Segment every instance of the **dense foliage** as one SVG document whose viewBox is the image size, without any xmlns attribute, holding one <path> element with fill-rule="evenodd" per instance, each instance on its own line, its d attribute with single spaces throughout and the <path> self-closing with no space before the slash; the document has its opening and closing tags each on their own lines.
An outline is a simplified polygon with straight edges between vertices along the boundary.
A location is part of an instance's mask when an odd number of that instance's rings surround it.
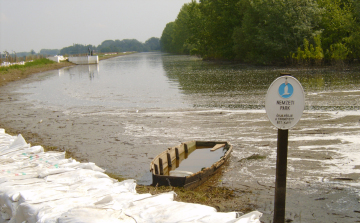
<svg viewBox="0 0 360 223">
<path fill-rule="evenodd" d="M 41 49 L 39 53 L 39 54 L 46 55 L 57 55 L 61 52 L 60 51 L 59 49 Z"/>
<path fill-rule="evenodd" d="M 293 63 L 307 65 L 315 64 L 319 65 L 325 62 L 332 62 L 339 63 L 356 61 L 360 56 L 360 0 L 202 0 L 198 2 L 194 0 L 184 5 L 178 15 L 176 20 L 167 24 L 163 31 L 160 41 L 162 51 L 179 54 L 197 54 L 205 59 L 238 60 L 251 63 L 266 64 Z"/>
<path fill-rule="evenodd" d="M 113 40 L 106 40 L 96 47 L 97 46 L 89 45 L 75 44 L 72 46 L 65 47 L 60 50 L 60 55 L 66 55 L 85 54 L 89 52 L 89 50 L 100 53 L 108 53 L 119 52 L 132 51 L 143 52 L 156 51 L 160 50 L 160 45 L 159 38 L 151 37 L 153 38 L 148 39 L 144 44 L 135 39 Z"/>
</svg>

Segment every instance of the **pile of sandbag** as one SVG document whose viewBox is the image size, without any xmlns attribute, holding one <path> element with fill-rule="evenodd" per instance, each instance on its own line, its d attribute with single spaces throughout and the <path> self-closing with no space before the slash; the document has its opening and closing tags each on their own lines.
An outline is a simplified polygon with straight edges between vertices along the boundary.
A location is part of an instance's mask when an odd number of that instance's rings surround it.
<svg viewBox="0 0 360 223">
<path fill-rule="evenodd" d="M 80 163 L 73 159 L 65 159 L 65 152 L 45 152 L 41 146 L 29 146 L 21 135 L 16 137 L 6 134 L 4 130 L 0 128 L 0 223 L 6 222 L 13 223 L 57 222 L 61 223 L 100 222 L 183 222 L 233 222 L 256 223 L 260 222 L 261 213 L 256 211 L 240 216 L 237 212 L 219 213 L 212 207 L 201 205 L 174 201 L 175 192 L 164 193 L 159 195 L 143 194 L 136 193 L 136 184 L 134 180 L 127 180 L 120 182 L 105 175 L 104 170 L 92 163 Z"/>
</svg>

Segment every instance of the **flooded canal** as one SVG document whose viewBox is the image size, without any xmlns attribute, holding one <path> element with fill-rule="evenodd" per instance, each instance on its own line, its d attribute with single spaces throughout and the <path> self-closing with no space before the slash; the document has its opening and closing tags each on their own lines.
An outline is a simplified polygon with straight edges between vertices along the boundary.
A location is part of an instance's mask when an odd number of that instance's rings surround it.
<svg viewBox="0 0 360 223">
<path fill-rule="evenodd" d="M 294 69 L 267 67 L 254 67 L 236 64 L 201 61 L 197 57 L 168 55 L 157 53 L 140 53 L 101 61 L 99 65 L 80 65 L 56 71 L 42 73 L 27 79 L 18 81 L 1 88 L 0 97 L 0 125 L 8 126 L 20 132 L 32 132 L 42 139 L 46 145 L 65 150 L 76 159 L 95 163 L 110 173 L 137 180 L 139 184 L 151 184 L 149 166 L 152 159 L 167 148 L 189 140 L 215 141 L 230 141 L 234 150 L 218 184 L 241 191 L 251 191 L 248 202 L 262 212 L 264 222 L 271 222 L 275 176 L 277 129 L 272 126 L 265 113 L 264 102 L 268 86 L 283 72 L 288 72 L 299 80 L 305 91 L 305 109 L 302 118 L 296 126 L 289 131 L 287 218 L 297 222 L 355 222 L 360 220 L 360 69 L 347 70 L 325 69 Z M 262 159 L 250 159 L 256 155 Z"/>
</svg>

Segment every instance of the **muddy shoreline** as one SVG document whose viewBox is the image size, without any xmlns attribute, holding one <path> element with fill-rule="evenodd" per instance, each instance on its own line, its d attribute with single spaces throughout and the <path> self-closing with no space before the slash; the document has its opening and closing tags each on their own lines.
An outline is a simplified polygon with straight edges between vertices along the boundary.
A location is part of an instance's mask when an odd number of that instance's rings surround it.
<svg viewBox="0 0 360 223">
<path fill-rule="evenodd" d="M 140 184 L 149 180 L 148 170 L 149 164 L 154 157 L 166 148 L 193 137 L 196 130 L 191 129 L 179 135 L 179 123 L 186 126 L 194 123 L 204 129 L 208 129 L 213 136 L 231 142 L 237 150 L 232 156 L 227 166 L 222 169 L 222 174 L 214 178 L 206 187 L 224 187 L 235 191 L 235 196 L 218 200 L 216 205 L 219 211 L 243 211 L 256 209 L 264 213 L 261 221 L 272 222 L 274 187 L 275 159 L 273 150 L 276 146 L 276 131 L 267 120 L 263 113 L 239 112 L 232 110 L 217 111 L 205 109 L 184 109 L 177 112 L 158 109 L 129 110 L 123 109 L 99 109 L 92 113 L 83 112 L 80 108 L 68 110 L 57 107 L 36 106 L 23 99 L 23 95 L 15 91 L 27 83 L 41 80 L 47 76 L 47 72 L 32 75 L 28 78 L 19 80 L 0 87 L 0 128 L 4 128 L 9 135 L 22 134 L 27 141 L 34 145 L 41 145 L 50 150 L 66 151 L 68 155 L 80 161 L 93 162 L 106 169 L 110 173 L 121 177 L 137 179 Z M 341 159 L 335 150 L 316 151 L 327 145 L 340 145 L 344 143 L 332 136 L 336 135 L 338 130 L 336 126 L 354 123 L 354 128 L 345 133 L 350 134 L 360 131 L 355 124 L 359 122 L 359 115 L 346 115 L 342 117 L 330 118 L 334 114 L 306 112 L 298 127 L 291 131 L 290 136 L 319 137 L 321 141 L 308 142 L 305 137 L 303 141 L 290 140 L 289 161 L 289 177 L 287 191 L 287 208 L 286 219 L 290 222 L 360 222 L 359 196 L 357 191 L 347 185 L 348 182 L 359 182 L 359 174 L 355 172 L 341 175 L 336 173 L 332 174 L 326 172 L 324 166 L 318 162 L 323 161 Z M 265 156 L 264 160 L 249 160 L 244 158 L 249 157 L 255 153 Z M 321 148 L 310 152 L 301 150 L 301 146 L 317 146 Z M 240 124 L 234 124 L 234 120 L 243 120 L 244 115 L 249 120 L 258 120 Z M 202 140 L 209 137 L 209 132 L 199 133 L 195 136 Z M 258 137 L 262 140 L 243 143 L 246 137 Z M 221 122 L 224 128 L 211 132 Z M 235 132 L 239 128 L 249 128 L 240 134 Z M 259 135 L 254 136 L 254 131 L 260 131 Z M 230 128 L 235 133 L 228 133 Z M 328 128 L 316 127 L 321 125 Z"/>
</svg>

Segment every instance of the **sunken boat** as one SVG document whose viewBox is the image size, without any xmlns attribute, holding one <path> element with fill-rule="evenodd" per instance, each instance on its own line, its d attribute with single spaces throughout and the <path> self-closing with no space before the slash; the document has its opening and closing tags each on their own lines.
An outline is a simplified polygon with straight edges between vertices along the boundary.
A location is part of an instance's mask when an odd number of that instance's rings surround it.
<svg viewBox="0 0 360 223">
<path fill-rule="evenodd" d="M 219 169 L 229 158 L 233 148 L 229 142 L 217 141 L 190 141 L 167 149 L 154 158 L 150 165 L 150 171 L 152 174 L 152 186 L 171 186 L 189 188 L 194 188 L 203 183 L 219 170 Z"/>
</svg>

